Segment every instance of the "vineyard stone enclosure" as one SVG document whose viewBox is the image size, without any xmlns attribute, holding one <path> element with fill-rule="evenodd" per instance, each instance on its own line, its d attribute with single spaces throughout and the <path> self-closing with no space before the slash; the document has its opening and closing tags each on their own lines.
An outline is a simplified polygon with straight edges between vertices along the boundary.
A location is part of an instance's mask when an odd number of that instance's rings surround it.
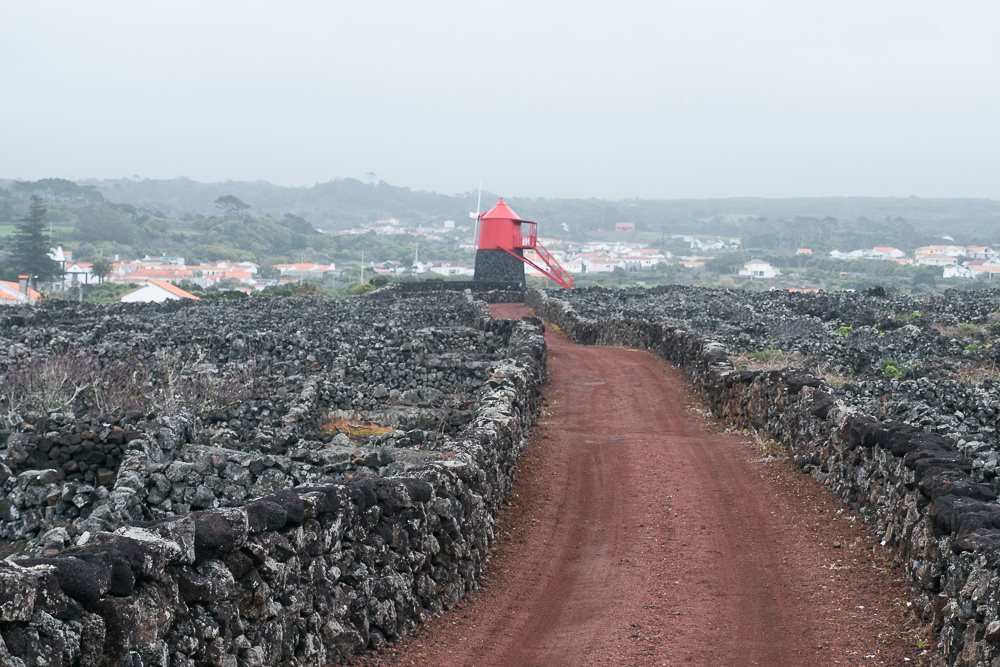
<svg viewBox="0 0 1000 667">
<path fill-rule="evenodd" d="M 493 321 L 483 299 L 523 299 L 523 294 L 382 290 L 357 300 L 255 298 L 231 302 L 94 307 L 72 303 L 0 310 L 0 406 L 5 421 L 0 436 L 0 542 L 7 558 L 0 562 L 0 665 L 318 665 L 335 663 L 399 637 L 421 619 L 444 610 L 475 589 L 495 534 L 494 517 L 506 496 L 538 402 L 545 371 L 545 345 L 539 320 Z"/>
<path fill-rule="evenodd" d="M 611 291 L 598 289 L 551 292 L 502 289 L 481 293 L 462 290 L 389 288 L 346 302 L 304 298 L 101 308 L 71 303 L 0 311 L 0 542 L 0 663 L 12 665 L 275 665 L 335 663 L 399 637 L 421 619 L 443 611 L 475 588 L 494 537 L 494 516 L 503 502 L 538 404 L 546 357 L 541 320 L 493 321 L 484 301 L 521 301 L 579 343 L 624 345 L 652 350 L 686 371 L 718 418 L 785 445 L 797 464 L 838 493 L 875 527 L 915 583 L 917 612 L 939 633 L 934 665 L 1000 665 L 1000 432 L 1000 344 L 1000 293 L 993 290 L 915 297 L 872 290 L 863 293 L 801 294 L 673 287 Z"/>
</svg>

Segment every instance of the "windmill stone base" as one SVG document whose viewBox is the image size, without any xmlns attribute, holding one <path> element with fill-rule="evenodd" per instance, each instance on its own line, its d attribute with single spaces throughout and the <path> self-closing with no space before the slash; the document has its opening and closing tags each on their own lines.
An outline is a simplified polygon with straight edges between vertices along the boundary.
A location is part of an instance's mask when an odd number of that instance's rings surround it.
<svg viewBox="0 0 1000 667">
<path fill-rule="evenodd" d="M 524 262 L 502 249 L 478 249 L 476 255 L 474 273 L 474 281 L 516 284 L 522 287 L 526 285 L 525 280 Z M 523 249 L 514 249 L 514 253 L 523 256 Z"/>
</svg>

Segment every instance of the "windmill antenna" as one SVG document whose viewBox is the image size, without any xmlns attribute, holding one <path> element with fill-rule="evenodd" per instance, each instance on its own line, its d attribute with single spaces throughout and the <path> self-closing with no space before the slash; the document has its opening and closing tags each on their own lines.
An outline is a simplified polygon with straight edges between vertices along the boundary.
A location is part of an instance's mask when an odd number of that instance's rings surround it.
<svg viewBox="0 0 1000 667">
<path fill-rule="evenodd" d="M 480 226 L 482 182 L 480 180 L 477 201 L 477 208 L 475 213 L 469 213 L 470 217 L 476 219 L 474 235 L 474 245 L 478 250 L 478 238 Z"/>
</svg>

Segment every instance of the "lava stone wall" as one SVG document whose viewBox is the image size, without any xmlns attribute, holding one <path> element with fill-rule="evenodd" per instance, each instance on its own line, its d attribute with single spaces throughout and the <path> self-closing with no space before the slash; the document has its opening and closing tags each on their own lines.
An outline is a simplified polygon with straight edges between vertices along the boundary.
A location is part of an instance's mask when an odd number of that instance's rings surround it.
<svg viewBox="0 0 1000 667">
<path fill-rule="evenodd" d="M 787 368 L 775 371 L 736 371 L 730 362 L 726 346 L 709 338 L 651 318 L 624 317 L 614 311 L 596 319 L 581 316 L 570 303 L 537 291 L 529 291 L 526 303 L 576 341 L 587 344 L 621 345 L 652 350 L 688 373 L 719 419 L 786 444 L 802 469 L 825 483 L 874 524 L 884 541 L 898 553 L 918 592 L 918 612 L 935 626 L 940 641 L 932 664 L 972 666 L 1000 665 L 1000 507 L 994 487 L 975 475 L 974 462 L 960 451 L 953 439 L 907 423 L 879 420 L 835 393 L 820 377 Z"/>
<path fill-rule="evenodd" d="M 512 476 L 538 404 L 545 365 L 545 345 L 539 320 L 493 322 L 484 303 L 462 294 L 407 300 L 359 299 L 348 305 L 273 301 L 255 324 L 204 332 L 204 347 L 215 361 L 261 355 L 272 387 L 287 388 L 282 400 L 267 394 L 253 400 L 274 402 L 274 416 L 251 419 L 239 405 L 211 419 L 196 413 L 122 416 L 90 440 L 124 447 L 118 467 L 104 459 L 115 479 L 105 485 L 70 479 L 65 468 L 20 469 L 10 453 L 34 437 L 31 457 L 41 458 L 38 431 L 60 448 L 100 420 L 80 414 L 46 415 L 6 435 L 4 499 L 23 516 L 34 510 L 55 526 L 34 536 L 22 520 L 20 552 L 0 562 L 0 663 L 7 665 L 317 665 L 333 663 L 401 636 L 421 619 L 447 609 L 476 587 L 494 537 L 494 517 L 511 488 Z M 372 434 L 365 442 L 346 434 L 316 434 L 324 412 L 350 411 L 355 418 L 392 415 L 409 423 L 413 409 L 441 410 L 449 409 L 434 433 L 416 426 Z M 199 315 L 184 308 L 139 311 L 158 333 L 188 340 L 206 315 L 204 305 Z M 424 345 L 413 369 L 433 359 L 415 388 L 406 388 L 408 372 L 394 378 L 385 359 L 414 341 Z M 441 395 L 466 387 L 461 406 L 401 402 L 404 392 L 431 393 L 437 381 Z M 338 386 L 352 386 L 364 399 L 348 406 L 323 384 L 332 372 Z M 21 311 L 12 316 L 66 327 L 67 313 Z M 334 327 L 344 331 L 354 320 L 350 350 L 324 343 Z M 115 340 L 128 344 L 143 327 L 139 321 Z M 272 330 L 275 310 L 290 322 L 280 335 Z M 367 363 L 366 381 L 350 381 L 356 365 Z M 326 338 L 307 331 L 327 307 L 327 318 L 318 318 Z M 159 328 L 157 313 L 166 313 L 175 333 Z M 380 334 L 364 345 L 364 333 L 382 322 Z M 213 346 L 214 335 L 230 344 Z M 74 310 L 70 322 L 86 317 Z"/>
</svg>

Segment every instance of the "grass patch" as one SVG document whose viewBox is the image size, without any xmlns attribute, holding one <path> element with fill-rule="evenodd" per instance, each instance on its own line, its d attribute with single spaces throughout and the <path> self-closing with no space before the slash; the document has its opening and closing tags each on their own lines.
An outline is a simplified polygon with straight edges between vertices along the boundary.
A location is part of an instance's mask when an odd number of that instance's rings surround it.
<svg viewBox="0 0 1000 667">
<path fill-rule="evenodd" d="M 356 438 L 365 438 L 376 435 L 395 432 L 394 428 L 381 426 L 371 422 L 367 422 L 363 420 L 346 420 L 336 420 L 328 422 L 320 427 L 320 432 L 328 434 L 338 434 L 342 433 L 353 439 Z"/>
<path fill-rule="evenodd" d="M 768 349 L 750 353 L 746 353 L 730 357 L 730 360 L 736 370 L 779 370 L 787 366 L 787 357 L 781 350 L 773 349 Z"/>
<path fill-rule="evenodd" d="M 843 376 L 831 375 L 833 376 L 824 376 L 823 379 L 830 388 L 835 389 L 839 389 L 851 381 L 851 378 Z"/>
<path fill-rule="evenodd" d="M 985 335 L 985 325 L 963 322 L 954 327 L 939 327 L 939 332 L 944 335 L 954 338 L 967 338 L 972 337 L 979 338 Z"/>
<path fill-rule="evenodd" d="M 785 456 L 787 452 L 787 446 L 782 443 L 769 439 L 760 439 L 759 444 L 762 454 L 766 457 L 777 458 Z"/>
<path fill-rule="evenodd" d="M 987 380 L 994 381 L 1000 380 L 1000 367 L 997 366 L 996 362 L 985 364 L 975 364 L 967 366 L 953 373 L 952 377 L 957 380 L 966 383 L 973 383 L 982 382 Z"/>
</svg>

